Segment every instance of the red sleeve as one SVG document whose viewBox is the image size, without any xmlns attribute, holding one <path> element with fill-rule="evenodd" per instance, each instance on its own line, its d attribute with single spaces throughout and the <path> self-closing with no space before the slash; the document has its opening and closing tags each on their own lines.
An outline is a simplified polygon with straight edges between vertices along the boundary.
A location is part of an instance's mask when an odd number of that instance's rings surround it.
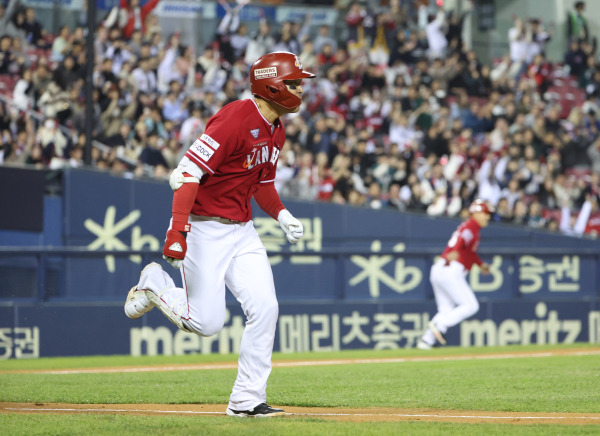
<svg viewBox="0 0 600 436">
<path fill-rule="evenodd" d="M 255 192 L 253 197 L 261 209 L 275 219 L 277 219 L 279 212 L 285 208 L 282 203 L 273 183 L 267 184 L 261 184 L 256 192 Z"/>
<path fill-rule="evenodd" d="M 196 183 L 184 183 L 181 187 L 174 192 L 172 210 L 173 221 L 172 226 L 173 230 L 188 232 L 190 228 L 188 220 L 190 213 L 195 201 L 197 192 L 199 185 Z M 188 173 L 183 173 L 185 177 L 190 177 Z"/>
<path fill-rule="evenodd" d="M 231 127 L 239 124 L 239 115 L 232 103 L 223 108 L 208 121 L 205 132 L 191 145 L 185 155 L 188 158 L 202 169 L 205 173 L 214 174 L 224 160 L 234 153 L 237 146 L 238 139 L 237 137 L 239 129 Z"/>
<path fill-rule="evenodd" d="M 467 243 L 466 242 L 463 236 L 463 232 L 464 230 L 465 229 L 461 230 L 458 236 L 456 244 L 450 248 L 453 251 L 459 251 L 463 250 L 468 249 Z"/>
</svg>

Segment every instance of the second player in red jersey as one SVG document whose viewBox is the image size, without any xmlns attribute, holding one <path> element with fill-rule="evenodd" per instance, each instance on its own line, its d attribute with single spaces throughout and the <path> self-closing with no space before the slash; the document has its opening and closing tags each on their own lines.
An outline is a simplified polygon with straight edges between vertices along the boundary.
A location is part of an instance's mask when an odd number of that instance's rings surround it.
<svg viewBox="0 0 600 436">
<path fill-rule="evenodd" d="M 437 312 L 430 322 L 427 330 L 416 346 L 421 349 L 431 349 L 437 342 L 442 345 L 446 344 L 445 334 L 448 329 L 475 314 L 479 309 L 479 305 L 474 293 L 467 282 L 466 277 L 474 264 L 478 264 L 483 274 L 489 274 L 489 265 L 481 260 L 477 253 L 480 240 L 480 229 L 487 226 L 494 209 L 492 205 L 482 200 L 476 200 L 469 206 L 470 218 L 466 221 L 461 223 L 452 235 L 439 260 L 435 262 L 430 271 L 430 279 L 433 289 L 437 307 Z"/>
</svg>

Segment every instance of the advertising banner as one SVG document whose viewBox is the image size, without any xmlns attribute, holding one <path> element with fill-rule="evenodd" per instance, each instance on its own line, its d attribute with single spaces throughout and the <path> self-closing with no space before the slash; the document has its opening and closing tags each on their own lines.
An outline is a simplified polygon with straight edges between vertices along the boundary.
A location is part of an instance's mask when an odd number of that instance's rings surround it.
<svg viewBox="0 0 600 436">
<path fill-rule="evenodd" d="M 216 6 L 214 2 L 204 2 L 193 0 L 161 0 L 154 11 L 157 16 L 162 17 L 191 18 L 195 18 L 216 19 Z"/>
<path fill-rule="evenodd" d="M 295 202 L 284 199 L 284 204 L 304 224 L 304 236 L 295 246 L 288 243 L 278 223 L 254 206 L 254 225 L 269 254 L 280 300 L 312 299 L 316 300 L 339 299 L 369 300 L 384 299 L 408 301 L 432 298 L 429 270 L 460 221 L 455 219 L 438 218 L 387 211 L 353 208 L 330 204 Z M 158 260 L 171 214 L 172 192 L 167 182 L 127 180 L 90 172 L 68 171 L 64 177 L 64 241 L 67 246 L 87 247 L 90 252 L 101 250 L 124 252 L 132 250 L 148 250 L 157 254 L 151 259 L 136 255 L 72 256 L 66 258 L 64 297 L 76 299 L 120 299 L 126 289 L 135 283 L 143 266 L 151 260 Z M 586 248 L 587 241 L 557 235 L 536 233 L 515 227 L 492 224 L 482 231 L 481 257 L 491 265 L 491 275 L 482 275 L 476 266 L 469 275 L 470 285 L 477 294 L 490 299 L 598 298 L 598 248 Z M 179 273 L 165 264 L 178 284 Z"/>
<path fill-rule="evenodd" d="M 165 355 L 237 353 L 246 320 L 238 304 L 229 304 L 224 328 L 214 336 L 202 337 L 178 330 L 156 309 L 135 321 L 124 316 L 122 304 L 44 304 L 30 305 L 18 303 L 0 306 L 0 359 L 63 356 L 108 355 Z M 281 303 L 274 351 L 289 352 L 330 351 L 354 349 L 388 349 L 413 348 L 435 312 L 435 304 L 431 301 L 404 303 L 393 302 L 365 303 L 333 302 L 318 304 L 295 304 Z M 570 344 L 576 342 L 600 343 L 600 306 L 596 303 L 575 300 L 561 301 L 527 301 L 517 303 L 513 301 L 486 301 L 475 316 L 450 329 L 447 334 L 448 344 L 456 346 L 480 346 L 544 344 Z"/>
</svg>

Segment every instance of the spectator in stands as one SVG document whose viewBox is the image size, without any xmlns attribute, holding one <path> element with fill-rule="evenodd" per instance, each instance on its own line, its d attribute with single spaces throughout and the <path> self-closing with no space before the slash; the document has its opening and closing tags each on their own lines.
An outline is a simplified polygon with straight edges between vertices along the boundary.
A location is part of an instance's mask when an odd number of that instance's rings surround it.
<svg viewBox="0 0 600 436">
<path fill-rule="evenodd" d="M 440 186 L 435 189 L 434 197 L 431 203 L 427 206 L 426 213 L 430 216 L 441 216 L 445 214 L 448 206 L 448 201 L 447 190 L 446 186 Z"/>
<path fill-rule="evenodd" d="M 162 140 L 159 136 L 155 131 L 150 131 L 147 136 L 146 143 L 141 152 L 139 156 L 140 163 L 154 167 L 158 165 L 161 165 L 166 168 L 169 166 L 161 151 L 162 144 Z"/>
<path fill-rule="evenodd" d="M 568 49 L 565 55 L 564 63 L 569 67 L 569 72 L 576 77 L 580 78 L 584 72 L 587 64 L 587 55 L 583 49 L 580 42 L 576 40 L 572 40 L 569 44 Z"/>
<path fill-rule="evenodd" d="M 439 7 L 436 15 L 429 17 L 429 22 L 426 26 L 425 29 L 427 37 L 428 47 L 428 55 L 430 59 L 441 58 L 445 57 L 448 42 L 446 38 L 446 29 L 447 25 L 446 20 L 446 14 L 443 8 Z M 423 8 L 426 6 L 420 6 Z"/>
<path fill-rule="evenodd" d="M 64 90 L 54 81 L 51 81 L 44 92 L 40 97 L 38 101 L 38 104 L 45 117 L 58 120 L 60 124 L 64 124 L 71 114 L 70 105 L 70 98 L 68 93 Z"/>
<path fill-rule="evenodd" d="M 330 34 L 330 26 L 324 24 L 319 26 L 317 36 L 313 40 L 314 49 L 316 53 L 320 53 L 323 46 L 327 44 L 331 46 L 331 50 L 335 53 L 338 47 L 337 42 Z"/>
<path fill-rule="evenodd" d="M 492 220 L 498 222 L 508 223 L 512 221 L 513 217 L 513 212 L 508 200 L 506 197 L 501 197 L 498 202 L 495 212 L 492 216 Z"/>
<path fill-rule="evenodd" d="M 255 61 L 264 54 L 272 52 L 275 42 L 274 38 L 271 34 L 271 27 L 267 20 L 263 17 L 260 18 L 258 30 L 251 35 L 248 41 L 245 54 L 245 61 L 247 65 L 251 65 Z M 305 58 L 301 56 L 305 68 L 309 69 L 309 64 Z"/>
<path fill-rule="evenodd" d="M 532 201 L 529 205 L 529 213 L 527 219 L 526 226 L 538 229 L 546 227 L 546 220 L 543 216 L 543 212 L 542 207 L 539 201 Z"/>
<path fill-rule="evenodd" d="M 205 126 L 205 122 L 202 116 L 203 108 L 202 104 L 196 101 L 189 102 L 188 110 L 192 113 L 182 123 L 180 131 L 180 140 L 182 144 L 191 144 L 194 140 L 200 136 Z"/>
<path fill-rule="evenodd" d="M 180 33 L 174 33 L 170 38 L 163 58 L 157 70 L 157 84 L 158 90 L 162 93 L 166 93 L 169 88 L 169 84 L 174 80 L 183 85 L 185 82 L 188 74 L 193 74 L 194 69 L 193 56 L 193 52 L 187 47 L 180 43 Z"/>
<path fill-rule="evenodd" d="M 478 171 L 477 180 L 479 186 L 477 198 L 483 199 L 490 202 L 494 206 L 497 204 L 502 195 L 500 186 L 494 174 L 493 168 L 493 157 L 490 152 Z"/>
<path fill-rule="evenodd" d="M 303 113 L 286 122 L 290 128 L 286 147 L 291 151 L 285 165 L 290 180 L 280 185 L 284 191 L 288 185 L 312 198 L 355 205 L 389 203 L 390 207 L 453 216 L 466 214 L 466 207 L 479 192 L 496 199 L 500 211 L 513 202 L 518 213 L 515 222 L 527 225 L 539 219 L 536 202 L 549 209 L 542 216 L 558 214 L 556 199 L 568 195 L 574 208 L 578 208 L 586 192 L 594 188 L 593 177 L 583 177 L 600 159 L 596 144 L 600 122 L 587 110 L 598 107 L 600 77 L 590 43 L 583 43 L 570 61 L 582 56 L 580 86 L 586 87 L 587 101 L 572 100 L 575 110 L 564 120 L 565 108 L 545 99 L 538 75 L 554 80 L 535 61 L 529 70 L 533 80 L 520 80 L 521 67 L 507 58 L 490 74 L 490 66 L 480 62 L 475 53 L 453 43 L 448 55 L 430 60 L 426 54 L 426 34 L 408 27 L 394 28 L 400 20 L 385 11 L 377 15 L 357 2 L 350 8 L 356 20 L 349 25 L 350 52 L 343 43 L 332 38 L 338 49 L 326 54 L 323 75 L 305 88 Z M 265 20 L 261 20 L 256 42 L 250 37 L 244 61 L 234 54 L 226 63 L 212 42 L 197 59 L 192 59 L 190 48 L 182 46 L 176 33 L 165 46 L 155 16 L 148 16 L 143 40 L 141 28 L 134 28 L 130 40 L 122 44 L 120 30 L 99 29 L 96 42 L 98 60 L 93 79 L 95 137 L 113 147 L 94 151 L 93 164 L 122 175 L 126 170 L 119 160 L 133 161 L 134 174 L 164 177 L 176 155 L 197 137 L 209 117 L 225 103 L 244 96 L 238 84 L 244 80 L 254 49 L 263 50 L 274 39 Z M 23 106 L 48 108 L 47 89 L 53 76 L 73 112 L 63 120 L 79 132 L 83 130 L 82 81 L 86 51 L 82 29 L 75 29 L 71 48 L 62 62 L 48 62 L 49 50 L 39 53 L 39 58 L 29 58 L 23 47 L 10 45 L 13 53 L 25 60 L 12 66 L 16 80 L 22 77 L 12 96 Z M 309 19 L 275 28 L 281 49 L 289 50 L 296 43 L 304 63 L 316 62 L 318 53 L 305 37 Z M 24 161 L 46 166 L 52 161 L 35 147 L 14 146 L 16 139 L 12 133 L 9 161 L 19 148 Z M 374 40 L 382 51 L 381 35 L 390 49 L 387 69 L 369 65 L 368 54 Z M 141 152 L 149 142 L 156 142 L 166 163 L 137 164 Z M 68 137 L 63 164 L 79 165 L 81 145 L 71 145 Z M 535 25 L 524 30 L 524 39 L 511 41 L 511 45 L 534 43 L 526 35 L 535 33 Z M 7 117 L 9 126 L 23 117 L 13 110 Z M 241 20 L 236 32 L 229 34 L 230 48 L 236 35 L 243 36 Z M 497 219 L 503 222 L 513 219 L 509 210 Z M 132 54 L 129 59 L 122 58 L 122 49 Z M 124 112 L 134 102 L 135 109 L 125 116 Z M 524 201 L 531 204 L 528 217 Z M 147 79 L 156 70 L 159 77 Z M 185 105 L 186 98 L 198 104 Z M 567 170 L 577 176 L 564 176 Z M 158 156 L 148 150 L 145 155 Z"/>
<path fill-rule="evenodd" d="M 129 103 L 123 98 L 122 91 L 117 84 L 107 82 L 104 89 L 107 97 L 107 104 L 100 117 L 104 134 L 103 136 L 109 137 L 118 133 L 122 121 L 131 119 L 136 112 L 138 103 L 136 98 L 132 98 Z"/>
<path fill-rule="evenodd" d="M 53 79 L 62 89 L 67 90 L 78 84 L 83 84 L 84 78 L 84 71 L 81 69 L 72 56 L 68 55 L 55 67 Z"/>
<path fill-rule="evenodd" d="M 512 223 L 520 225 L 526 225 L 528 221 L 529 217 L 529 212 L 528 207 L 524 200 L 518 198 L 515 202 L 513 209 L 513 214 Z"/>
<path fill-rule="evenodd" d="M 248 43 L 248 39 L 244 29 L 243 34 L 238 34 L 240 26 L 240 19 L 239 14 L 242 8 L 247 4 L 249 0 L 242 0 L 238 2 L 234 8 L 231 8 L 226 0 L 219 0 L 219 4 L 224 8 L 226 12 L 217 29 L 217 38 L 219 45 L 219 50 L 227 63 L 233 64 L 238 56 L 243 55 L 242 46 L 244 51 Z M 237 47 L 234 47 L 233 42 L 235 38 Z M 300 53 L 298 51 L 293 53 Z"/>
<path fill-rule="evenodd" d="M 244 59 L 246 50 L 250 39 L 248 35 L 248 29 L 246 23 L 241 23 L 238 28 L 236 32 L 231 36 L 231 45 L 233 52 L 233 61 L 235 62 L 240 59 Z"/>
<path fill-rule="evenodd" d="M 25 20 L 22 27 L 25 32 L 26 38 L 29 43 L 34 46 L 45 49 L 48 48 L 48 43 L 45 38 L 46 38 L 46 32 L 43 28 L 41 24 L 36 20 L 35 13 L 35 9 L 31 7 L 25 8 Z"/>
<path fill-rule="evenodd" d="M 575 169 L 586 169 L 590 167 L 591 163 L 588 156 L 587 150 L 591 144 L 590 140 L 582 135 L 580 129 L 576 128 L 572 134 L 566 131 L 562 131 L 562 140 L 563 146 L 560 151 L 562 166 L 562 170 Z"/>
<path fill-rule="evenodd" d="M 562 203 L 560 223 L 559 230 L 564 234 L 570 236 L 582 236 L 585 230 L 592 208 L 592 202 L 595 201 L 595 196 L 588 195 L 577 217 L 572 215 L 568 200 L 564 199 Z"/>
<path fill-rule="evenodd" d="M 54 40 L 52 44 L 51 53 L 51 59 L 55 61 L 62 61 L 67 53 L 70 51 L 71 35 L 69 26 L 65 25 L 61 27 L 58 36 Z"/>
<path fill-rule="evenodd" d="M 108 47 L 105 53 L 105 58 L 112 59 L 112 70 L 115 75 L 118 75 L 121 71 L 124 64 L 133 61 L 133 56 L 128 50 L 124 40 L 118 35 L 118 31 L 110 32 L 110 42 Z"/>
<path fill-rule="evenodd" d="M 32 72 L 30 69 L 26 69 L 23 73 L 23 75 L 17 82 L 14 89 L 13 94 L 13 100 L 16 108 L 20 110 L 25 110 L 32 109 L 34 105 L 33 84 L 32 76 Z"/>
<path fill-rule="evenodd" d="M 13 52 L 11 48 L 12 43 L 12 39 L 9 35 L 4 35 L 0 37 L 0 74 L 11 74 L 16 72 L 15 69 L 17 59 Z"/>
<path fill-rule="evenodd" d="M 384 204 L 383 195 L 382 191 L 381 186 L 378 182 L 374 181 L 369 184 L 367 193 L 365 197 L 364 204 L 368 207 L 372 209 L 381 209 Z"/>
<path fill-rule="evenodd" d="M 187 147 L 183 150 L 180 142 L 175 138 L 173 137 L 167 140 L 166 145 L 161 148 L 161 152 L 167 163 L 166 167 L 163 168 L 167 171 L 164 175 L 161 175 L 162 178 L 168 178 L 169 174 L 169 170 L 176 168 L 181 159 L 187 150 Z"/>
<path fill-rule="evenodd" d="M 302 53 L 300 42 L 298 41 L 293 33 L 292 26 L 293 23 L 291 21 L 287 21 L 282 24 L 279 32 L 275 38 L 275 42 L 274 51 L 286 51 L 294 53 Z"/>
<path fill-rule="evenodd" d="M 167 94 L 162 104 L 163 104 L 162 115 L 165 120 L 173 121 L 175 124 L 180 125 L 184 120 L 188 118 L 189 114 L 187 107 L 188 102 L 184 95 L 179 95 L 175 90 L 171 89 Z"/>
<path fill-rule="evenodd" d="M 16 14 L 18 10 L 17 7 L 19 3 L 19 0 L 9 0 L 7 5 L 5 6 L 4 2 L 0 2 L 0 30 L 1 28 L 0 35 L 7 35 L 13 38 L 17 38 L 21 40 L 25 40 L 25 33 L 16 23 Z M 24 12 L 20 12 L 22 22 L 24 19 Z"/>
<path fill-rule="evenodd" d="M 135 30 L 140 30 L 145 33 L 147 17 L 156 6 L 160 0 L 148 0 L 144 5 L 140 6 L 140 0 L 120 0 L 120 7 L 113 7 L 105 20 L 104 25 L 109 28 L 116 25 L 121 31 L 123 38 L 130 39 Z"/>
<path fill-rule="evenodd" d="M 528 64 L 539 54 L 546 56 L 545 49 L 546 45 L 552 38 L 552 31 L 546 31 L 541 21 L 537 18 L 533 18 L 529 20 L 529 31 L 531 36 L 531 40 L 528 45 L 527 57 Z"/>
<path fill-rule="evenodd" d="M 525 23 L 521 18 L 513 17 L 513 27 L 510 28 L 508 32 L 510 60 L 512 64 L 510 75 L 513 77 L 517 75 L 524 67 L 527 59 L 527 50 L 531 35 L 527 33 L 527 29 Z"/>
<path fill-rule="evenodd" d="M 136 68 L 131 72 L 131 84 L 137 87 L 138 91 L 147 94 L 155 93 L 157 89 L 157 80 L 155 72 L 151 69 L 150 58 L 146 57 L 143 57 L 138 60 Z"/>
<path fill-rule="evenodd" d="M 584 17 L 585 7 L 585 1 L 578 1 L 574 3 L 574 10 L 569 12 L 567 18 L 567 37 L 568 41 L 589 41 L 589 32 L 586 18 Z"/>
<path fill-rule="evenodd" d="M 68 140 L 59 128 L 58 122 L 54 119 L 48 117 L 45 121 L 42 127 L 38 129 L 36 137 L 36 143 L 42 146 L 43 152 L 43 159 L 46 164 L 61 167 L 67 155 Z"/>
</svg>

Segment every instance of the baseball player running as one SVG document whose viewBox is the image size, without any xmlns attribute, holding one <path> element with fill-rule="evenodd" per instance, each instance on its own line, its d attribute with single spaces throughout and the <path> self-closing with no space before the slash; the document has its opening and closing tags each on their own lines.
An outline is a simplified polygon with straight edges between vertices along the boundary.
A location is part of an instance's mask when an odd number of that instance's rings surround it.
<svg viewBox="0 0 600 436">
<path fill-rule="evenodd" d="M 476 313 L 479 309 L 479 305 L 474 293 L 467 282 L 466 277 L 472 266 L 475 262 L 480 267 L 483 274 L 489 274 L 489 265 L 483 262 L 476 253 L 480 240 L 480 229 L 487 226 L 494 208 L 490 203 L 477 199 L 469 206 L 470 218 L 459 225 L 448 242 L 446 247 L 441 256 L 433 265 L 430 272 L 430 279 L 433 289 L 438 311 L 429 324 L 428 329 L 417 344 L 417 348 L 427 350 L 432 348 L 436 342 L 442 345 L 446 344 L 445 334 L 448 328 L 458 324 Z"/>
<path fill-rule="evenodd" d="M 149 264 L 142 270 L 139 283 L 130 290 L 125 303 L 126 316 L 136 319 L 157 306 L 180 330 L 210 337 L 222 329 L 226 315 L 225 292 L 226 285 L 240 303 L 247 320 L 241 342 L 238 364 L 238 374 L 231 393 L 226 415 L 241 417 L 262 417 L 282 415 L 284 411 L 266 404 L 266 387 L 271 368 L 271 360 L 278 313 L 278 306 L 272 272 L 266 251 L 253 225 L 251 203 L 253 197 L 259 206 L 279 223 L 289 241 L 295 244 L 303 235 L 303 226 L 283 205 L 274 186 L 277 161 L 285 140 L 285 133 L 280 117 L 285 114 L 299 112 L 302 95 L 301 79 L 314 78 L 314 74 L 304 71 L 299 57 L 290 52 L 273 52 L 260 57 L 250 68 L 250 82 L 253 99 L 238 100 L 223 107 L 208 121 L 205 132 L 190 147 L 169 180 L 173 190 L 172 217 L 162 256 L 181 272 L 183 288 L 177 288 L 169 275 L 156 263 Z"/>
</svg>

